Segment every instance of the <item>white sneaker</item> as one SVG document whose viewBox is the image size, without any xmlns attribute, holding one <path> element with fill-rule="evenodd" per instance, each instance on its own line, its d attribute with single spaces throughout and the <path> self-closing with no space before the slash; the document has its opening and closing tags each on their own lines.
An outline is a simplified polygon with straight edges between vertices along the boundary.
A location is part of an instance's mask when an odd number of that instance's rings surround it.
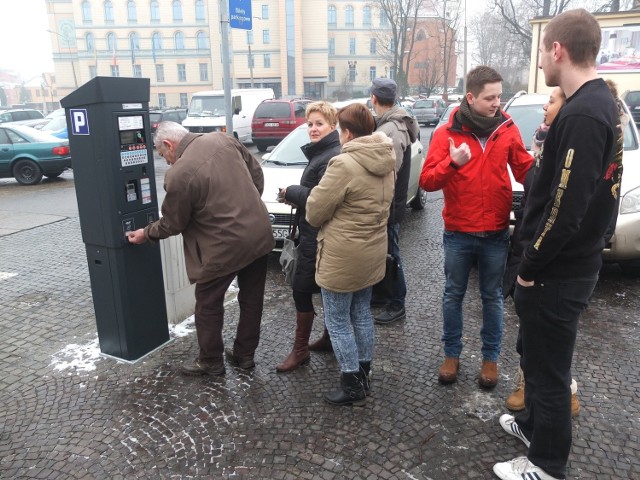
<svg viewBox="0 0 640 480">
<path fill-rule="evenodd" d="M 499 420 L 500 424 L 505 431 L 506 432 L 518 438 L 528 447 L 530 446 L 530 442 L 525 436 L 516 422 L 514 416 L 507 414 L 503 414 Z M 532 477 L 532 479 L 536 477 Z"/>
<path fill-rule="evenodd" d="M 506 462 L 496 463 L 493 468 L 494 473 L 502 480 L 561 480 L 546 473 L 540 468 L 531 463 L 527 457 L 520 457 Z"/>
</svg>

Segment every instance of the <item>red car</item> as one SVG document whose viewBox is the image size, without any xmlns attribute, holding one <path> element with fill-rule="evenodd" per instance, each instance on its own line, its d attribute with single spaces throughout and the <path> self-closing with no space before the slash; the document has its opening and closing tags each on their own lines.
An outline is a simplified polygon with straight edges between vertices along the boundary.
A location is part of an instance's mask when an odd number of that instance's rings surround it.
<svg viewBox="0 0 640 480">
<path fill-rule="evenodd" d="M 252 141 L 256 146 L 260 152 L 265 152 L 267 147 L 276 145 L 298 126 L 306 122 L 305 112 L 307 106 L 312 100 L 296 98 L 298 99 L 289 99 L 265 100 L 260 103 L 256 109 L 252 121 Z"/>
</svg>

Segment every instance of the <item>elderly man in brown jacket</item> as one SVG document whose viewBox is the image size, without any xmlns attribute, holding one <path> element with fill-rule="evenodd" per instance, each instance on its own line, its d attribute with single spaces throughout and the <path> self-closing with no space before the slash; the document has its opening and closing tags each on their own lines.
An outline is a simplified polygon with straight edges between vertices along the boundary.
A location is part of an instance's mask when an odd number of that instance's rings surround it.
<svg viewBox="0 0 640 480">
<path fill-rule="evenodd" d="M 242 144 L 232 137 L 220 133 L 194 134 L 175 122 L 162 122 L 157 129 L 154 142 L 157 151 L 171 166 L 165 176 L 165 198 L 162 205 L 162 218 L 144 228 L 129 233 L 128 238 L 131 243 L 138 244 L 150 240 L 155 241 L 182 233 L 183 237 L 187 273 L 190 281 L 196 284 L 196 300 L 195 323 L 199 347 L 199 357 L 182 365 L 182 373 L 189 375 L 221 375 L 225 373 L 222 332 L 224 313 L 224 296 L 234 277 L 238 277 L 240 315 L 234 345 L 224 352 L 229 364 L 246 369 L 254 367 L 254 352 L 258 346 L 267 268 L 267 256 L 274 246 L 274 239 L 266 208 L 261 200 L 264 183 L 262 170 L 258 162 Z"/>
</svg>

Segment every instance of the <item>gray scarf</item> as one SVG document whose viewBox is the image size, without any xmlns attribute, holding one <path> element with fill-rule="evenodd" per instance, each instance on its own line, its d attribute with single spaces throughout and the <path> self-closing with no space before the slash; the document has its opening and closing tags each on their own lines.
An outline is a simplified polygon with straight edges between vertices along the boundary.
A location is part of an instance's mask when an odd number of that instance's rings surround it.
<svg viewBox="0 0 640 480">
<path fill-rule="evenodd" d="M 490 136 L 503 121 L 501 110 L 499 109 L 494 117 L 487 117 L 475 114 L 471 109 L 465 97 L 462 101 L 456 116 L 456 120 L 466 127 L 470 129 L 474 134 L 480 138 L 484 138 Z"/>
</svg>

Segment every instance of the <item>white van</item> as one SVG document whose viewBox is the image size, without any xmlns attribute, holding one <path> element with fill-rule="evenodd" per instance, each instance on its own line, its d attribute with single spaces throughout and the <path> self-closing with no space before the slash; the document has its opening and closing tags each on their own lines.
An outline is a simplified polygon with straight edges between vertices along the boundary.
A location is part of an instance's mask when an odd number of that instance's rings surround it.
<svg viewBox="0 0 640 480">
<path fill-rule="evenodd" d="M 187 117 L 182 121 L 182 125 L 193 133 L 226 132 L 226 123 L 224 94 L 223 90 L 197 92 L 192 95 Z M 233 134 L 239 141 L 247 143 L 251 141 L 251 123 L 254 112 L 257 107 L 264 99 L 274 99 L 274 91 L 270 88 L 255 88 L 251 89 L 231 89 L 233 117 Z"/>
</svg>

